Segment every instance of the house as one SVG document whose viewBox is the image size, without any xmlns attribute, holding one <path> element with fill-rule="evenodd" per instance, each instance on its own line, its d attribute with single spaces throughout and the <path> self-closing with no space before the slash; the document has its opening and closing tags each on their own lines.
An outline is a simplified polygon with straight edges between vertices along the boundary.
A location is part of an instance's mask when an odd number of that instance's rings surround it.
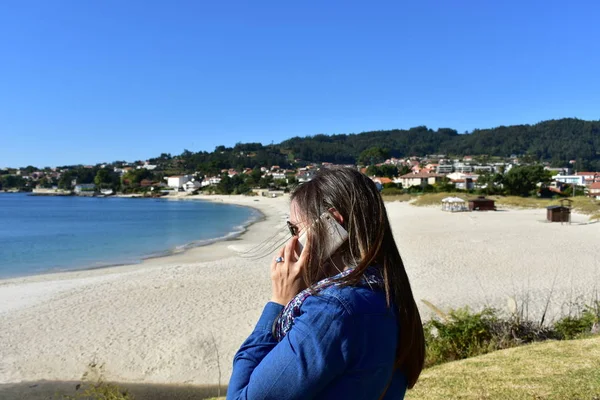
<svg viewBox="0 0 600 400">
<path fill-rule="evenodd" d="M 453 165 L 451 164 L 438 164 L 436 168 L 436 173 L 441 174 L 445 174 L 452 173 L 453 171 Z"/>
<path fill-rule="evenodd" d="M 185 191 L 188 192 L 192 192 L 199 189 L 201 187 L 201 183 L 195 180 L 193 180 L 186 182 L 183 186 Z"/>
<path fill-rule="evenodd" d="M 157 167 L 157 165 L 150 164 L 147 162 L 146 162 L 140 167 L 137 168 L 142 168 L 148 170 L 155 170 Z"/>
<path fill-rule="evenodd" d="M 178 176 L 164 177 L 166 178 L 168 187 L 178 189 L 183 187 L 185 183 L 191 180 L 191 176 L 187 175 L 182 175 Z"/>
<path fill-rule="evenodd" d="M 385 160 L 384 164 L 389 165 L 399 165 L 403 163 L 404 162 L 400 159 L 399 159 L 392 157 L 392 158 Z"/>
<path fill-rule="evenodd" d="M 473 168 L 471 165 L 459 162 L 454 164 L 454 170 L 457 172 L 461 172 L 466 173 L 473 172 Z"/>
<path fill-rule="evenodd" d="M 78 184 L 74 186 L 74 191 L 76 194 L 80 194 L 83 192 L 95 192 L 96 188 L 96 185 L 94 184 Z"/>
<path fill-rule="evenodd" d="M 493 166 L 489 165 L 475 165 L 473 166 L 472 167 L 473 171 L 477 173 L 490 173 L 494 172 L 494 170 Z"/>
<path fill-rule="evenodd" d="M 555 168 L 547 166 L 543 168 L 545 169 L 544 170 L 551 172 L 554 175 L 558 174 L 559 175 L 569 175 L 573 173 L 573 169 L 571 168 Z"/>
<path fill-rule="evenodd" d="M 594 197 L 598 200 L 600 200 L 600 182 L 595 182 L 588 186 L 589 191 L 588 193 L 590 197 Z"/>
<path fill-rule="evenodd" d="M 219 177 L 211 177 L 209 178 L 205 178 L 201 183 L 201 187 L 206 187 L 212 185 L 216 185 L 220 183 L 221 182 L 221 178 Z"/>
<path fill-rule="evenodd" d="M 418 162 L 417 163 L 412 165 L 411 170 L 414 173 L 420 173 L 422 169 Z"/>
<path fill-rule="evenodd" d="M 600 172 L 579 172 L 575 174 L 578 176 L 583 176 L 584 183 L 585 185 L 589 185 L 596 182 L 600 182 Z"/>
<path fill-rule="evenodd" d="M 271 174 L 274 180 L 285 180 L 286 178 L 286 177 L 285 173 L 279 172 L 275 172 Z"/>
<path fill-rule="evenodd" d="M 569 184 L 574 184 L 579 186 L 583 186 L 585 184 L 585 180 L 583 175 L 557 175 L 553 177 L 555 181 L 564 183 Z"/>
<path fill-rule="evenodd" d="M 469 178 L 461 179 L 451 179 L 450 182 L 454 185 L 456 189 L 467 190 L 475 189 L 474 188 L 474 183 L 472 178 L 468 177 Z"/>
<path fill-rule="evenodd" d="M 434 173 L 417 173 L 413 172 L 401 176 L 400 178 L 403 188 L 407 188 L 413 186 L 418 186 L 433 185 L 441 181 L 445 176 L 440 174 Z"/>
<path fill-rule="evenodd" d="M 385 184 L 391 183 L 395 183 L 394 182 L 392 179 L 385 177 L 373 177 L 372 180 L 375 184 L 378 190 L 382 190 Z"/>
<path fill-rule="evenodd" d="M 305 171 L 301 171 L 296 174 L 296 177 L 299 183 L 304 183 L 309 181 L 312 180 L 316 173 L 315 171 L 311 170 L 307 170 Z"/>
</svg>

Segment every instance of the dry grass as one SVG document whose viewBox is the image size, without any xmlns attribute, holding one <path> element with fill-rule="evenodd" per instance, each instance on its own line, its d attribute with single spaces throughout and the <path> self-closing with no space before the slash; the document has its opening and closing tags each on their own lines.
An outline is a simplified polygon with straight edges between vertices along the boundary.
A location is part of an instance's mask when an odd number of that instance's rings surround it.
<svg viewBox="0 0 600 400">
<path fill-rule="evenodd" d="M 401 202 L 406 202 L 411 200 L 415 197 L 409 194 L 405 194 L 387 195 L 383 194 L 382 197 L 385 202 L 392 202 L 396 201 Z"/>
<path fill-rule="evenodd" d="M 600 337 L 579 340 L 545 342 L 495 352 L 481 356 L 444 364 L 424 370 L 419 381 L 414 390 L 408 391 L 406 399 L 413 400 L 462 399 L 482 400 L 487 399 L 534 399 L 538 400 L 565 399 L 600 399 Z"/>
<path fill-rule="evenodd" d="M 487 196 L 495 200 L 498 207 L 519 208 L 545 208 L 552 205 L 556 205 L 560 204 L 559 199 L 541 199 L 533 197 L 503 196 Z M 474 194 L 456 193 L 430 193 L 411 197 L 415 199 L 412 204 L 416 206 L 441 206 L 441 200 L 446 197 L 458 197 L 467 201 L 478 196 Z M 572 206 L 574 211 L 581 214 L 590 215 L 590 219 L 600 219 L 600 201 L 587 197 L 581 197 L 569 198 L 573 201 Z M 411 195 L 401 195 L 409 198 L 403 201 L 410 200 Z M 384 196 L 385 201 L 394 201 L 388 200 Z"/>
<path fill-rule="evenodd" d="M 548 206 L 560 204 L 559 199 L 550 199 L 526 198 L 515 196 L 495 196 L 492 198 L 496 199 L 498 205 L 510 207 L 529 208 L 544 208 Z M 584 214 L 592 214 L 600 212 L 600 202 L 594 199 L 586 197 L 576 197 L 574 198 L 568 198 L 573 201 L 572 207 L 578 212 Z"/>
</svg>

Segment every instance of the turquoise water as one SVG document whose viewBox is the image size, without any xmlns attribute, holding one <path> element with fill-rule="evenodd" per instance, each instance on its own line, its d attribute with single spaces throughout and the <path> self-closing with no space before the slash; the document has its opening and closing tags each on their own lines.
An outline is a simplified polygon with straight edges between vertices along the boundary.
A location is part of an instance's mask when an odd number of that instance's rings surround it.
<svg viewBox="0 0 600 400">
<path fill-rule="evenodd" d="M 239 234 L 246 225 L 260 217 L 258 212 L 250 208 L 200 201 L 172 201 L 156 199 L 85 198 L 81 197 L 37 197 L 24 194 L 0 194 L 0 278 L 4 278 L 64 270 L 81 269 L 140 262 L 144 258 L 163 255 L 190 247 L 209 243 Z"/>
</svg>

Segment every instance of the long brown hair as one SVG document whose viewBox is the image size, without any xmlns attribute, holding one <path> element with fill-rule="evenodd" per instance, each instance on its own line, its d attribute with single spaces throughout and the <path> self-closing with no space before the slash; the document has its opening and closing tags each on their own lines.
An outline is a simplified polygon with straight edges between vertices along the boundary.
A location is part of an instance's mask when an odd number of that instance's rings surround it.
<svg viewBox="0 0 600 400">
<path fill-rule="evenodd" d="M 292 194 L 291 199 L 303 215 L 304 221 L 317 221 L 322 213 L 334 208 L 343 218 L 343 225 L 349 234 L 349 238 L 334 256 L 324 260 L 322 252 L 328 239 L 324 229 L 318 221 L 311 226 L 311 250 L 303 276 L 306 285 L 310 286 L 323 277 L 330 274 L 334 258 L 341 259 L 343 266 L 333 266 L 339 270 L 342 267 L 354 267 L 353 271 L 339 282 L 345 285 L 357 284 L 368 267 L 374 265 L 381 267 L 388 306 L 397 308 L 399 331 L 395 368 L 400 370 L 406 375 L 409 389 L 414 386 L 423 368 L 425 353 L 425 346 L 422 322 L 401 257 L 393 237 L 383 200 L 373 181 L 363 174 L 352 168 L 335 167 L 320 170 L 312 180 L 297 187 Z"/>
</svg>

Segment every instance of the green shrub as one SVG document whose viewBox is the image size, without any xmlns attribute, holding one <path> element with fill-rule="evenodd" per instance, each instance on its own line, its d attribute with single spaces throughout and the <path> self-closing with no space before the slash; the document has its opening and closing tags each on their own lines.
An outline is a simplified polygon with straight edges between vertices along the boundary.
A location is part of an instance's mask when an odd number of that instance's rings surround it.
<svg viewBox="0 0 600 400">
<path fill-rule="evenodd" d="M 63 395 L 59 398 L 66 400 L 133 400 L 134 398 L 127 390 L 122 388 L 117 385 L 110 383 L 104 382 L 104 364 L 99 364 L 95 362 L 91 362 L 82 376 L 81 383 L 77 385 L 75 389 L 77 393 L 74 395 Z"/>
<path fill-rule="evenodd" d="M 134 400 L 134 397 L 128 393 L 128 391 L 123 389 L 116 385 L 103 382 L 99 382 L 95 384 L 80 387 L 77 394 L 73 396 L 67 395 L 63 396 L 63 399 L 67 400 Z"/>
<path fill-rule="evenodd" d="M 516 313 L 506 318 L 501 316 L 497 310 L 490 308 L 485 308 L 480 312 L 472 312 L 468 307 L 450 311 L 447 315 L 429 302 L 423 301 L 439 315 L 423 325 L 427 349 L 425 363 L 426 367 L 451 361 L 463 359 L 487 353 L 492 351 L 514 347 L 524 344 L 552 339 L 562 339 L 566 337 L 554 327 L 521 318 Z M 591 324 L 587 321 L 584 329 L 590 330 Z"/>
<path fill-rule="evenodd" d="M 390 195 L 400 195 L 404 194 L 404 191 L 403 190 L 396 187 L 384 187 L 381 191 L 381 195 L 385 196 Z"/>
<path fill-rule="evenodd" d="M 562 339 L 573 339 L 588 335 L 591 332 L 595 324 L 597 328 L 600 318 L 600 301 L 597 301 L 591 306 L 586 305 L 581 312 L 574 316 L 566 316 L 555 322 L 554 327 Z"/>
<path fill-rule="evenodd" d="M 426 364 L 428 366 L 479 355 L 495 349 L 493 343 L 492 326 L 496 321 L 495 310 L 487 308 L 478 313 L 472 313 L 467 307 L 450 311 L 445 320 L 432 319 L 424 325 L 425 335 L 427 345 Z"/>
</svg>

